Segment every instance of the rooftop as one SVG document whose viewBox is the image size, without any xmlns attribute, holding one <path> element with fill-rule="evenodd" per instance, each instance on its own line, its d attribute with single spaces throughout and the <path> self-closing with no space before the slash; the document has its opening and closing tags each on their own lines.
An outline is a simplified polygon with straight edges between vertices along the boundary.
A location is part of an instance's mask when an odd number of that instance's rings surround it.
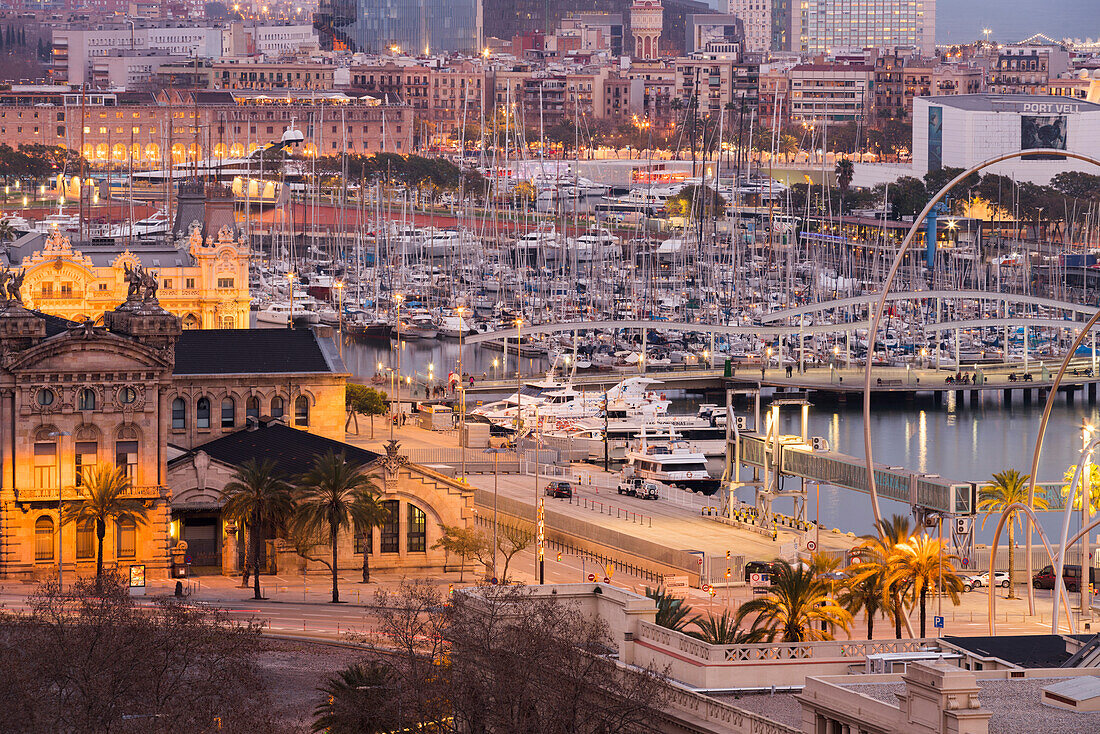
<svg viewBox="0 0 1100 734">
<path fill-rule="evenodd" d="M 380 457 L 377 453 L 287 426 L 281 422 L 269 420 L 252 429 L 244 429 L 204 444 L 168 462 L 170 467 L 185 461 L 200 450 L 215 460 L 230 466 L 238 466 L 250 460 L 273 460 L 278 473 L 288 477 L 306 472 L 315 458 L 331 451 L 344 454 L 348 461 L 365 464 Z"/>
<path fill-rule="evenodd" d="M 951 646 L 978 656 L 1001 659 L 1008 663 L 1024 668 L 1049 668 L 1058 667 L 1072 656 L 1067 650 L 1066 640 L 1060 635 L 1002 635 L 968 637 L 946 636 L 941 641 Z M 1078 638 L 1084 640 L 1091 639 L 1092 635 L 1083 635 Z"/>
<path fill-rule="evenodd" d="M 346 370 L 329 338 L 319 336 L 313 329 L 207 329 L 201 330 L 184 330 L 176 342 L 174 375 L 305 373 L 342 373 Z"/>
<path fill-rule="evenodd" d="M 1027 112 L 1025 105 L 1035 105 L 1059 108 L 1064 111 L 1089 112 L 1100 112 L 1100 104 L 1072 98 L 1043 95 L 1009 94 L 1004 95 L 994 94 L 972 94 L 968 95 L 938 96 L 919 98 L 922 102 L 976 112 Z M 1040 109 L 1032 110 L 1037 113 L 1047 111 Z"/>
</svg>

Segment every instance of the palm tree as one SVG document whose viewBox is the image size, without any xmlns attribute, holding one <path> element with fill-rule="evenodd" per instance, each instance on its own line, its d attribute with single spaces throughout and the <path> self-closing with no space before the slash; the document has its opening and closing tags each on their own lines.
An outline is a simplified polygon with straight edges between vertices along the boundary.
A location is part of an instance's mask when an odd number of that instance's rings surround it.
<svg viewBox="0 0 1100 734">
<path fill-rule="evenodd" d="M 847 583 L 841 588 L 838 598 L 839 603 L 854 617 L 862 611 L 866 614 L 867 622 L 867 640 L 873 639 L 874 623 L 875 616 L 884 610 L 884 601 L 882 595 L 883 582 L 877 573 L 857 578 L 850 577 Z"/>
<path fill-rule="evenodd" d="M 686 604 L 684 598 L 671 595 L 661 588 L 653 589 L 646 587 L 645 592 L 646 596 L 654 600 L 657 608 L 655 623 L 663 627 L 677 631 L 682 631 L 692 621 L 689 617 L 692 607 Z"/>
<path fill-rule="evenodd" d="M 833 639 L 832 631 L 838 627 L 847 630 L 852 621 L 851 615 L 841 607 L 829 592 L 826 582 L 816 577 L 812 569 L 795 567 L 780 560 L 772 574 L 772 585 L 767 596 L 754 599 L 742 605 L 738 611 L 736 620 L 738 625 L 749 615 L 756 614 L 749 636 L 752 640 L 773 641 L 778 637 L 787 642 L 798 642 Z M 818 624 L 823 622 L 826 629 L 818 629 Z"/>
<path fill-rule="evenodd" d="M 324 697 L 314 710 L 315 720 L 310 731 L 334 734 L 378 734 L 395 730 L 400 723 L 394 715 L 391 692 L 386 691 L 393 683 L 391 670 L 380 662 L 353 664 L 327 679 L 318 690 Z"/>
<path fill-rule="evenodd" d="M 364 542 L 374 528 L 381 527 L 390 521 L 390 511 L 379 497 L 380 489 L 372 479 L 368 478 L 363 486 L 365 493 L 361 500 L 362 506 L 357 517 L 356 532 L 363 534 Z M 363 546 L 362 583 L 370 583 L 369 553 L 370 549 L 365 541 Z"/>
<path fill-rule="evenodd" d="M 66 506 L 62 515 L 62 522 L 74 522 L 78 525 L 89 521 L 94 522 L 97 541 L 96 572 L 97 585 L 101 580 L 103 573 L 103 547 L 108 519 L 117 523 L 132 521 L 136 524 L 144 524 L 146 520 L 146 509 L 142 502 L 125 497 L 132 484 L 125 471 L 111 464 L 101 466 L 89 467 L 84 473 L 79 491 L 80 503 Z"/>
<path fill-rule="evenodd" d="M 922 534 L 897 545 L 888 561 L 890 568 L 886 581 L 888 587 L 905 586 L 910 588 L 913 596 L 919 599 L 920 611 L 920 637 L 926 637 L 926 607 L 928 591 L 939 588 L 946 593 L 956 606 L 959 602 L 959 593 L 964 585 L 951 562 L 958 557 L 946 552 L 940 540 L 927 534 Z"/>
<path fill-rule="evenodd" d="M 249 557 L 245 562 L 251 564 L 254 584 L 254 599 L 262 599 L 260 590 L 261 546 L 265 526 L 282 522 L 294 508 L 289 485 L 278 477 L 275 460 L 250 460 L 242 464 L 234 473 L 232 480 L 221 490 L 223 516 L 236 522 L 238 526 L 247 526 L 249 535 Z"/>
<path fill-rule="evenodd" d="M 912 527 L 908 518 L 901 515 L 894 515 L 889 518 L 878 522 L 876 526 L 878 536 L 866 536 L 863 542 L 857 547 L 862 560 L 845 570 L 849 577 L 849 585 L 869 583 L 878 584 L 880 593 L 884 601 L 887 613 L 894 622 L 897 640 L 902 638 L 902 625 L 904 617 L 904 593 L 906 589 L 905 585 L 887 583 L 891 572 L 890 560 L 896 546 L 909 538 L 912 533 Z"/>
<path fill-rule="evenodd" d="M 1015 503 L 1028 504 L 1028 485 L 1031 475 L 1022 475 L 1015 468 L 992 474 L 992 483 L 981 488 L 979 492 L 977 510 L 986 512 L 982 522 L 983 529 L 987 519 L 995 512 L 1003 513 L 1008 506 Z M 1018 510 L 1012 510 L 1007 520 L 1009 541 L 1009 586 L 1007 598 L 1015 598 L 1014 589 L 1014 553 L 1015 547 L 1014 536 L 1016 524 L 1020 521 L 1017 515 Z M 1045 510 L 1048 506 L 1044 497 L 1036 496 L 1032 505 L 1034 509 Z"/>
<path fill-rule="evenodd" d="M 854 166 L 852 160 L 847 157 L 842 157 L 837 162 L 835 168 L 835 174 L 837 182 L 841 195 L 841 212 L 844 213 L 844 198 L 848 192 L 854 176 Z"/>
<path fill-rule="evenodd" d="M 723 610 L 720 615 L 709 614 L 705 617 L 697 616 L 690 622 L 699 629 L 686 633 L 690 635 L 710 644 L 719 645 L 742 644 L 750 641 L 749 633 L 739 627 L 736 617 L 730 614 L 728 610 Z"/>
<path fill-rule="evenodd" d="M 369 527 L 371 518 L 366 515 L 373 512 L 372 503 L 377 504 L 374 494 L 377 490 L 372 478 L 365 473 L 361 465 L 347 462 L 344 454 L 331 451 L 316 458 L 312 467 L 299 481 L 298 502 L 295 519 L 298 529 L 310 537 L 327 532 L 331 551 L 331 562 L 321 561 L 330 567 L 332 578 L 332 603 L 339 603 L 338 576 L 338 536 L 340 531 L 352 527 L 359 529 Z"/>
</svg>

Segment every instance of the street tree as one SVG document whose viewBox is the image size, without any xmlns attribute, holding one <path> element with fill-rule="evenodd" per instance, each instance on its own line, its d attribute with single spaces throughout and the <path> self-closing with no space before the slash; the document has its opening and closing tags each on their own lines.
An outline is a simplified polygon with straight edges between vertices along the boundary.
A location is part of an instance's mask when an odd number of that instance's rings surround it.
<svg viewBox="0 0 1100 734">
<path fill-rule="evenodd" d="M 655 602 L 657 609 L 655 623 L 663 627 L 677 631 L 682 631 L 695 619 L 690 616 L 692 608 L 683 597 L 674 596 L 660 587 L 653 589 L 646 587 L 644 594 Z"/>
<path fill-rule="evenodd" d="M 367 528 L 374 519 L 374 507 L 377 488 L 372 477 L 366 473 L 361 465 L 347 461 L 345 454 L 331 451 L 316 458 L 311 468 L 299 479 L 296 494 L 297 503 L 292 524 L 296 533 L 305 538 L 326 536 L 330 547 L 330 559 L 310 557 L 328 567 L 332 578 L 331 603 L 339 603 L 338 572 L 338 537 L 341 530 Z"/>
<path fill-rule="evenodd" d="M 262 549 L 265 530 L 281 523 L 289 516 L 293 508 L 293 501 L 289 485 L 278 476 L 275 463 L 272 459 L 258 460 L 253 459 L 242 464 L 234 473 L 233 477 L 221 491 L 223 517 L 236 523 L 238 527 L 247 527 L 249 547 L 246 569 L 251 565 L 254 587 L 254 599 L 261 599 L 260 580 Z M 247 583 L 247 571 L 244 579 Z"/>
<path fill-rule="evenodd" d="M 771 585 L 765 596 L 748 601 L 739 608 L 736 621 L 739 627 L 749 616 L 754 618 L 749 634 L 752 641 L 769 641 L 800 642 L 833 639 L 836 629 L 847 630 L 852 622 L 851 614 L 839 604 L 825 581 L 816 576 L 812 568 L 797 567 L 780 560 L 771 576 Z"/>
<path fill-rule="evenodd" d="M 886 579 L 887 586 L 910 587 L 912 595 L 919 603 L 920 627 L 920 637 L 926 637 L 927 600 L 929 593 L 938 589 L 947 595 L 954 605 L 960 602 L 959 593 L 964 588 L 952 562 L 958 558 L 955 554 L 947 552 L 940 540 L 927 534 L 920 534 L 896 545 L 888 560 L 890 571 Z"/>
<path fill-rule="evenodd" d="M 1023 475 L 1015 469 L 1007 469 L 992 475 L 992 482 L 979 490 L 977 509 L 985 513 L 982 522 L 983 529 L 987 519 L 994 513 L 1004 514 L 1010 505 L 1018 503 L 1028 505 L 1030 475 Z M 1015 528 L 1020 521 L 1019 510 L 1014 509 L 1007 512 L 1009 569 L 1009 581 L 1008 598 L 1015 598 L 1014 584 L 1015 556 Z M 1037 495 L 1030 507 L 1039 510 L 1047 509 L 1046 498 Z"/>
<path fill-rule="evenodd" d="M 443 525 L 441 537 L 430 547 L 434 549 L 443 549 L 447 555 L 452 555 L 460 558 L 460 583 L 464 582 L 464 570 L 468 561 L 484 556 L 489 543 L 484 533 L 476 528 L 466 528 L 455 526 Z"/>
<path fill-rule="evenodd" d="M 327 678 L 324 684 L 318 688 L 320 699 L 314 711 L 314 720 L 311 731 L 332 734 L 382 734 L 400 730 L 401 718 L 397 703 L 391 693 L 394 683 L 394 674 L 391 666 L 380 660 L 355 663 Z"/>
<path fill-rule="evenodd" d="M 891 560 L 895 547 L 909 538 L 914 533 L 908 517 L 896 514 L 876 523 L 876 534 L 865 536 L 857 548 L 860 560 L 846 569 L 849 587 L 866 584 L 877 585 L 888 616 L 894 621 L 896 638 L 901 640 L 903 623 L 905 619 L 906 586 L 893 579 Z"/>
<path fill-rule="evenodd" d="M 85 523 L 93 523 L 97 540 L 96 567 L 96 580 L 103 580 L 103 547 L 107 524 L 110 520 L 117 524 L 125 522 L 145 525 L 147 510 L 142 502 L 126 497 L 132 485 L 129 476 L 121 469 L 111 464 L 93 466 L 86 470 L 81 478 L 77 502 L 66 506 L 62 513 L 62 522 L 71 522 L 79 526 Z"/>
<path fill-rule="evenodd" d="M 374 439 L 374 418 L 385 414 L 387 409 L 387 396 L 385 392 L 369 387 L 353 383 L 347 383 L 345 390 L 345 400 L 348 417 L 344 427 L 346 431 L 349 424 L 354 421 L 356 436 L 359 432 L 357 416 L 361 414 L 369 416 L 371 423 L 371 439 Z"/>
</svg>

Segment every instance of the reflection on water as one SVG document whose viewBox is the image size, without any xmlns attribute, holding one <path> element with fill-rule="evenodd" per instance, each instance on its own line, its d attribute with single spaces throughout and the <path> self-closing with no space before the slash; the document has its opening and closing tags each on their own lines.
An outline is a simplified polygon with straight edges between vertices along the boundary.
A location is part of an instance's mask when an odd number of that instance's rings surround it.
<svg viewBox="0 0 1100 734">
<path fill-rule="evenodd" d="M 1039 400 L 1025 406 L 1018 393 L 1010 406 L 1002 403 L 998 392 L 977 406 L 966 400 L 956 401 L 954 392 L 948 392 L 940 407 L 923 395 L 913 402 L 895 402 L 875 406 L 870 422 L 875 460 L 961 481 L 986 482 L 993 472 L 1011 468 L 1028 473 L 1043 405 Z M 1080 444 L 1080 429 L 1085 420 L 1100 425 L 1100 410 L 1082 399 L 1070 406 L 1060 397 L 1052 413 L 1037 474 L 1040 481 L 1057 481 L 1067 467 L 1076 462 Z M 809 435 L 825 437 L 833 450 L 860 457 L 864 456 L 861 401 L 855 400 L 842 407 L 823 402 L 809 410 Z M 422 385 L 427 381 L 430 364 L 438 382 L 457 366 L 458 346 L 457 340 L 406 341 L 402 355 L 402 373 Z M 824 525 L 863 534 L 872 531 L 873 517 L 867 495 L 827 486 L 821 488 L 821 520 Z M 367 381 L 379 371 L 378 364 L 388 367 L 396 364 L 396 345 L 348 343 L 344 344 L 344 360 L 356 380 Z M 515 357 L 479 345 L 464 347 L 463 368 L 478 377 L 515 378 Z M 535 375 L 546 370 L 547 359 L 523 358 L 524 375 Z M 909 514 L 908 505 L 881 499 L 883 514 Z M 782 432 L 797 433 L 797 418 L 793 413 L 781 415 Z M 694 412 L 698 400 L 675 401 L 674 412 Z M 1051 530 L 1061 521 L 1054 513 L 1045 513 L 1043 525 Z M 979 542 L 990 541 L 994 523 L 987 523 L 985 531 L 979 531 Z M 808 497 L 808 518 L 816 517 L 815 492 Z M 743 501 L 753 502 L 752 489 L 744 489 L 737 494 Z M 783 513 L 790 510 L 785 501 L 779 501 L 776 508 Z"/>
</svg>

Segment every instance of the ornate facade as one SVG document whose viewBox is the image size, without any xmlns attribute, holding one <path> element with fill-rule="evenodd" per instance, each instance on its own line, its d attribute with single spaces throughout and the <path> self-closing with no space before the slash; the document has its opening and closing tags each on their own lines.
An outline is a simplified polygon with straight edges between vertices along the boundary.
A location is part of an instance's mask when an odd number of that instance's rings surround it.
<svg viewBox="0 0 1100 734">
<path fill-rule="evenodd" d="M 19 265 L 25 272 L 24 301 L 28 307 L 73 321 L 81 322 L 115 308 L 127 299 L 126 268 L 142 267 L 153 273 L 159 282 L 158 299 L 164 309 L 180 318 L 184 329 L 248 328 L 250 301 L 248 282 L 249 247 L 245 238 L 236 239 L 228 228 L 223 227 L 216 237 L 207 237 L 205 243 L 198 227 L 193 227 L 184 247 L 176 251 L 129 249 L 121 251 L 98 252 L 74 250 L 69 239 L 56 231 L 49 236 L 41 250 L 23 258 Z"/>
<path fill-rule="evenodd" d="M 61 570 L 67 580 L 94 572 L 96 557 L 95 527 L 59 523 L 60 509 L 82 502 L 81 482 L 87 467 L 112 464 L 124 469 L 131 481 L 130 497 L 145 503 L 145 523 L 108 523 L 103 550 L 104 566 L 126 572 L 128 565 L 145 565 L 149 578 L 167 577 L 173 543 L 172 502 L 168 473 L 168 457 L 264 422 L 276 422 L 287 432 L 319 441 L 343 438 L 345 369 L 330 338 L 313 330 L 182 330 L 181 319 L 158 304 L 164 276 L 135 266 L 120 285 L 126 301 L 100 318 L 77 323 L 26 308 L 21 301 L 20 275 L 0 270 L 0 342 L 0 577 L 33 579 L 54 576 Z M 30 285 L 33 271 L 27 269 L 22 289 Z"/>
</svg>

